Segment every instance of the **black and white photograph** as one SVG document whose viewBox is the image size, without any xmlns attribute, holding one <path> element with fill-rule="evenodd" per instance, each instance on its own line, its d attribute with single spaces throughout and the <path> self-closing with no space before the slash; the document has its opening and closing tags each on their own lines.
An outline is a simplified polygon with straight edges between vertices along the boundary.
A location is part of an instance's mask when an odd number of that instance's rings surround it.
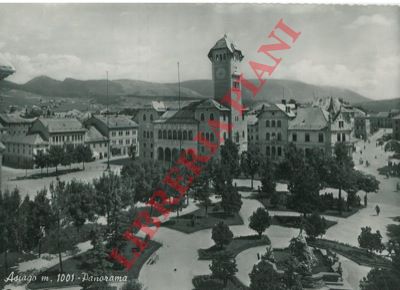
<svg viewBox="0 0 400 290">
<path fill-rule="evenodd" d="M 0 289 L 11 290 L 44 289 L 87 290 L 400 290 L 400 5 L 269 4 L 257 3 L 0 3 Z"/>
</svg>

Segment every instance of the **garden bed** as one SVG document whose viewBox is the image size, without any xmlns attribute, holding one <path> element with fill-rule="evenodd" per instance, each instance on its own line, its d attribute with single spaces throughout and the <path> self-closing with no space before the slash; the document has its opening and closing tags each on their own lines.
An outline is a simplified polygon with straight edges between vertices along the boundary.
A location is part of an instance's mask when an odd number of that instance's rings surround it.
<svg viewBox="0 0 400 290">
<path fill-rule="evenodd" d="M 227 252 L 230 256 L 235 257 L 241 252 L 250 248 L 265 245 L 270 245 L 271 243 L 268 237 L 264 234 L 260 239 L 258 235 L 251 235 L 248 236 L 235 237 L 230 244 L 225 247 L 221 249 L 219 246 L 215 245 L 207 249 L 199 249 L 198 252 L 199 256 L 199 260 L 210 260 L 217 255 L 223 252 Z"/>
<path fill-rule="evenodd" d="M 227 284 L 224 288 L 221 280 L 215 279 L 210 275 L 198 275 L 200 276 L 195 276 L 192 280 L 192 282 L 194 286 L 194 290 L 247 290 L 250 288 L 246 286 L 238 279 L 239 278 L 233 277 L 234 278 L 228 280 Z"/>
<path fill-rule="evenodd" d="M 17 178 L 13 179 L 19 181 L 17 180 L 35 179 L 39 179 L 49 177 L 61 176 L 62 175 L 76 172 L 80 171 L 84 171 L 83 170 L 82 168 L 79 168 L 75 167 L 77 168 L 60 169 L 56 171 L 52 171 L 48 173 L 47 172 L 37 173 L 31 174 L 31 175 L 15 177 Z"/>
<path fill-rule="evenodd" d="M 298 228 L 300 228 L 302 218 L 300 217 L 302 216 L 292 216 L 278 215 L 274 215 L 271 220 L 271 224 L 274 225 L 285 227 Z M 326 223 L 326 229 L 327 229 L 336 224 L 338 222 L 325 219 Z"/>
<path fill-rule="evenodd" d="M 211 228 L 216 224 L 221 221 L 228 225 L 243 225 L 244 223 L 238 212 L 229 216 L 221 210 L 219 203 L 208 206 L 208 213 L 209 214 L 205 215 L 205 209 L 202 207 L 198 209 L 193 212 L 183 215 L 179 217 L 174 217 L 170 218 L 167 222 L 163 223 L 162 222 L 162 226 L 185 233 L 189 234 L 201 230 Z"/>
<path fill-rule="evenodd" d="M 316 241 L 310 242 L 309 241 L 309 245 L 319 248 L 330 250 L 335 252 L 355 262 L 360 265 L 371 267 L 375 267 L 390 268 L 392 263 L 387 259 L 383 257 L 373 253 L 367 251 L 367 250 L 342 243 L 335 241 L 323 239 L 316 239 Z"/>
</svg>

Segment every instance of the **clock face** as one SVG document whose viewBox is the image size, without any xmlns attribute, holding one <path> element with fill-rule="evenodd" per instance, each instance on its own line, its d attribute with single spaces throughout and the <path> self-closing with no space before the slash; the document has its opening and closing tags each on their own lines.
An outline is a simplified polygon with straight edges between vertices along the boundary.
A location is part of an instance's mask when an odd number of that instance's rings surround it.
<svg viewBox="0 0 400 290">
<path fill-rule="evenodd" d="M 217 79 L 221 79 L 225 78 L 226 74 L 226 72 L 225 68 L 220 67 L 216 69 L 215 75 Z"/>
</svg>

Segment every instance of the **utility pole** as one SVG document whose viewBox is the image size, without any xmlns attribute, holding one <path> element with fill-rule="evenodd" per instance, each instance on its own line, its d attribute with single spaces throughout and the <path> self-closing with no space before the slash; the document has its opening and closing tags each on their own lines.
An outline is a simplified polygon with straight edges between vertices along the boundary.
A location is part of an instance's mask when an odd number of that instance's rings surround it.
<svg viewBox="0 0 400 290">
<path fill-rule="evenodd" d="M 106 108 L 107 128 L 108 142 L 107 140 L 108 146 L 107 151 L 107 169 L 105 170 L 110 170 L 110 136 L 109 119 L 109 108 L 108 99 L 109 95 L 108 78 L 108 71 L 106 71 L 106 93 L 107 91 L 106 97 L 107 95 L 106 100 L 107 104 Z"/>
</svg>

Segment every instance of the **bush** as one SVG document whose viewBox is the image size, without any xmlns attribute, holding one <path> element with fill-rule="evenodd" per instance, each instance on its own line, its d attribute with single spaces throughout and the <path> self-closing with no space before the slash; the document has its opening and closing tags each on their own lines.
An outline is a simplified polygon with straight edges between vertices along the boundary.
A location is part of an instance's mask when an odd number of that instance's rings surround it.
<svg viewBox="0 0 400 290">
<path fill-rule="evenodd" d="M 193 283 L 196 289 L 201 290 L 219 290 L 224 288 L 223 281 L 213 278 L 210 276 L 198 276 L 193 279 Z"/>
</svg>

